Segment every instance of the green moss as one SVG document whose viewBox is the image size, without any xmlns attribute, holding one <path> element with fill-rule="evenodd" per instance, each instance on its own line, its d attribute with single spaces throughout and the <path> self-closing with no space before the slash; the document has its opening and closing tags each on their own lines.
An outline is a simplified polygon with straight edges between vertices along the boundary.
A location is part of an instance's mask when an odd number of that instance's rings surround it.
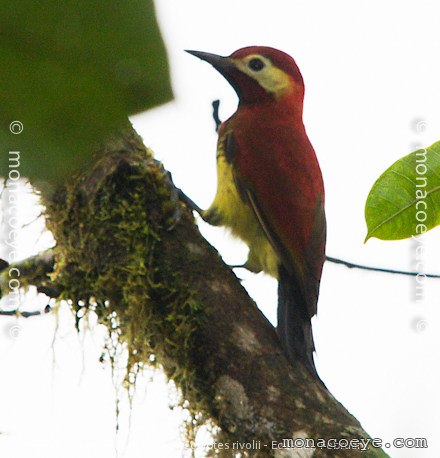
<svg viewBox="0 0 440 458">
<path fill-rule="evenodd" d="M 9 282 L 10 278 L 16 278 L 19 282 L 20 287 L 24 292 L 31 286 L 38 285 L 41 289 L 51 284 L 51 273 L 54 267 L 54 260 L 52 250 L 48 250 L 18 263 L 7 266 L 0 272 L 0 298 L 10 293 Z M 10 269 L 15 269 L 17 267 L 20 273 L 18 277 L 16 273 L 10 276 Z"/>
<path fill-rule="evenodd" d="M 132 386 L 139 371 L 146 364 L 160 364 L 182 392 L 182 403 L 186 402 L 191 415 L 188 425 L 190 431 L 203 420 L 200 411 L 205 411 L 200 390 L 204 390 L 202 381 L 196 379 L 193 361 L 197 350 L 196 337 L 198 327 L 205 314 L 203 306 L 180 278 L 178 266 L 168 265 L 161 253 L 163 249 L 163 237 L 178 220 L 180 204 L 161 164 L 154 160 L 151 151 L 139 147 L 133 132 L 129 130 L 124 135 L 134 138 L 125 141 L 133 147 L 124 154 L 118 151 L 107 154 L 98 160 L 93 170 L 74 178 L 46 202 L 48 226 L 57 241 L 56 250 L 57 264 L 52 280 L 62 292 L 60 298 L 71 301 L 78 328 L 81 318 L 89 311 L 94 311 L 108 329 L 110 360 L 112 346 L 122 344 L 126 346 L 128 353 L 127 387 Z"/>
</svg>

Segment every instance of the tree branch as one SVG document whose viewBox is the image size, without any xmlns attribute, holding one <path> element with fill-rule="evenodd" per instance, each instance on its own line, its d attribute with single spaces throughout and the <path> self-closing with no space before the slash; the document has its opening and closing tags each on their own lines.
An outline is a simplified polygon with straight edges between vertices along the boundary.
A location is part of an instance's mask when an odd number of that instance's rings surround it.
<svg viewBox="0 0 440 458">
<path fill-rule="evenodd" d="M 37 287 L 38 292 L 44 293 L 51 297 L 56 298 L 60 292 L 53 289 L 53 285 L 50 276 L 54 269 L 55 265 L 55 255 L 53 250 L 50 249 L 22 261 L 9 265 L 6 261 L 0 260 L 0 298 L 11 292 L 11 286 L 14 290 L 18 287 L 26 289 L 32 285 Z"/>
<path fill-rule="evenodd" d="M 169 175 L 142 144 L 141 140 L 131 128 L 127 128 L 101 148 L 94 166 L 77 176 L 51 196 L 45 196 L 47 223 L 58 243 L 54 251 L 57 264 L 51 275 L 51 287 L 59 292 L 59 299 L 70 299 L 76 312 L 88 308 L 96 312 L 101 322 L 107 324 L 111 335 L 117 334 L 128 347 L 130 365 L 156 360 L 180 388 L 193 413 L 201 413 L 204 420 L 210 419 L 222 429 L 218 440 L 224 443 L 259 441 L 260 447 L 247 454 L 252 457 L 329 457 L 386 457 L 385 453 L 369 444 L 367 453 L 353 448 L 331 452 L 324 448 L 279 450 L 272 447 L 272 441 L 296 438 L 368 440 L 368 435 L 340 403 L 299 364 L 292 368 L 281 349 L 274 329 L 250 298 L 229 267 L 225 266 L 215 249 L 200 235 L 192 214 L 178 199 L 178 192 L 171 182 Z"/>
<path fill-rule="evenodd" d="M 362 265 L 360 264 L 354 263 L 336 258 L 328 256 L 326 256 L 326 260 L 333 263 L 343 265 L 349 268 L 355 268 L 370 271 L 402 275 L 411 276 L 416 276 L 420 274 L 419 272 L 414 272 L 382 268 Z M 428 278 L 440 278 L 440 275 L 437 274 L 423 273 L 424 276 Z"/>
<path fill-rule="evenodd" d="M 35 316 L 40 316 L 51 312 L 51 308 L 48 304 L 43 310 L 32 311 L 32 312 L 28 311 L 12 310 L 0 310 L 0 316 L 13 316 L 27 318 Z"/>
</svg>

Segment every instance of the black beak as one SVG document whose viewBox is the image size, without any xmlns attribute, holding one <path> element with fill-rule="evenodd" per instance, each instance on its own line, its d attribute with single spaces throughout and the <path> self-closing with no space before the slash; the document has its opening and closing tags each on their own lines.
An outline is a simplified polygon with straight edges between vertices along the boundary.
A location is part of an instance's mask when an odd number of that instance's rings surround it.
<svg viewBox="0 0 440 458">
<path fill-rule="evenodd" d="M 185 50 L 190 54 L 195 56 L 209 63 L 217 70 L 226 77 L 230 72 L 236 68 L 233 62 L 229 58 L 210 53 L 199 51 L 189 50 Z"/>
</svg>

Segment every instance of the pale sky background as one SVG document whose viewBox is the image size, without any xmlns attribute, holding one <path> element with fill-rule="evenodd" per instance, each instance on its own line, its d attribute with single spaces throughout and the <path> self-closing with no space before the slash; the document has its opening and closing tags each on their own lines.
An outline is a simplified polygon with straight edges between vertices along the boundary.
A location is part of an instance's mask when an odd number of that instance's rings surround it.
<svg viewBox="0 0 440 458">
<path fill-rule="evenodd" d="M 171 172 L 176 183 L 204 209 L 210 204 L 216 189 L 215 162 L 216 135 L 211 115 L 211 101 L 220 97 L 223 120 L 235 110 L 236 97 L 230 86 L 213 68 L 182 51 L 188 48 L 227 55 L 245 45 L 269 45 L 286 51 L 296 59 L 306 83 L 305 124 L 320 161 L 326 187 L 328 231 L 327 255 L 369 265 L 414 270 L 415 250 L 412 241 L 385 242 L 374 239 L 363 245 L 366 230 L 363 213 L 367 193 L 377 177 L 393 162 L 419 145 L 427 146 L 440 139 L 440 77 L 438 23 L 440 5 L 434 1 L 254 1 L 161 0 L 157 2 L 159 19 L 169 53 L 176 99 L 172 103 L 132 118 L 135 128 Z M 160 374 L 140 380 L 131 415 L 131 432 L 128 438 L 129 406 L 123 395 L 119 437 L 115 438 L 115 394 L 109 366 L 98 363 L 104 337 L 99 327 L 78 338 L 68 311 L 60 311 L 55 348 L 51 351 L 56 321 L 52 315 L 25 320 L 0 317 L 0 457 L 95 458 L 115 456 L 115 443 L 123 458 L 186 457 L 179 430 L 184 413 L 167 407 L 175 401 L 175 394 Z M 331 264 L 325 264 L 317 317 L 314 322 L 318 371 L 332 393 L 355 416 L 370 435 L 391 442 L 395 437 L 428 438 L 429 449 L 387 449 L 393 458 L 438 458 L 440 454 L 440 400 L 438 390 L 440 379 L 440 279 L 426 282 L 424 301 L 414 302 L 415 281 L 411 278 L 352 270 Z M 239 270 L 235 271 L 265 314 L 274 322 L 276 314 L 276 282 L 267 277 Z M 226 262 L 236 264 L 246 259 L 246 248 L 223 231 L 199 222 L 204 235 L 219 249 Z M 42 234 L 42 223 L 38 222 L 23 229 L 19 252 L 22 258 L 51 244 L 50 234 Z M 426 271 L 439 273 L 440 230 L 433 230 L 424 237 Z M 39 213 L 30 196 L 23 197 L 20 218 L 25 224 Z M 23 309 L 30 310 L 46 303 L 45 296 L 29 296 L 23 299 Z"/>
</svg>

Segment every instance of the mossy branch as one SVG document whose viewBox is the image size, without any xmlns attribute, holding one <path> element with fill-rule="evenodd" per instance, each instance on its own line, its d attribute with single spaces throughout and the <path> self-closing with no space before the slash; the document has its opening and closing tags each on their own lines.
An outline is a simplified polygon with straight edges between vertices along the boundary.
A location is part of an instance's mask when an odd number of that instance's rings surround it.
<svg viewBox="0 0 440 458">
<path fill-rule="evenodd" d="M 386 457 L 385 452 L 370 445 L 365 453 L 355 449 L 331 451 L 324 449 L 271 449 L 271 441 L 296 438 L 347 439 L 369 439 L 359 424 L 302 366 L 292 367 L 283 355 L 274 329 L 250 298 L 233 273 L 200 234 L 191 213 L 180 201 L 168 174 L 144 146 L 139 136 L 129 127 L 109 141 L 98 155 L 93 167 L 84 171 L 45 200 L 47 223 L 57 242 L 55 250 L 56 268 L 51 275 L 52 287 L 62 299 L 68 299 L 79 317 L 87 309 L 95 310 L 102 322 L 128 346 L 130 366 L 156 360 L 180 389 L 192 412 L 199 412 L 204 419 L 210 419 L 221 428 L 221 442 L 226 443 L 259 441 L 261 448 L 245 453 L 253 457 Z M 234 456 L 230 449 L 222 456 Z"/>
<path fill-rule="evenodd" d="M 55 264 L 55 259 L 53 250 L 49 249 L 25 260 L 20 262 L 14 263 L 10 265 L 4 261 L 0 267 L 0 289 L 1 293 L 6 294 L 8 293 L 8 277 L 11 277 L 19 279 L 21 287 L 27 288 L 29 286 L 33 285 L 44 288 L 51 284 L 50 275 L 54 268 Z"/>
</svg>

